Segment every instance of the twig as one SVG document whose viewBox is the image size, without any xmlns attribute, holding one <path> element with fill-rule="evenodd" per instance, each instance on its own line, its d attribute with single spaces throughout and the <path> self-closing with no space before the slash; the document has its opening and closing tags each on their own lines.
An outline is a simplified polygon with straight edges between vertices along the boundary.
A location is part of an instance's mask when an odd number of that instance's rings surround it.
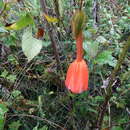
<svg viewBox="0 0 130 130">
<path fill-rule="evenodd" d="M 82 10 L 83 2 L 83 0 L 80 0 L 80 8 L 78 9 Z"/>
<path fill-rule="evenodd" d="M 130 121 L 127 122 L 118 124 L 112 124 L 112 126 L 118 126 L 130 124 Z"/>
<path fill-rule="evenodd" d="M 115 67 L 110 76 L 109 84 L 108 85 L 107 90 L 107 94 L 105 96 L 105 100 L 101 108 L 102 108 L 99 113 L 98 119 L 97 120 L 97 126 L 98 130 L 101 130 L 103 122 L 104 117 L 107 107 L 108 103 L 112 96 L 112 85 L 116 77 L 116 75 L 118 72 L 122 64 L 125 59 L 127 52 L 130 46 L 130 38 L 129 36 L 128 40 L 124 46 L 124 47 L 121 53 L 118 61 Z"/>
<path fill-rule="evenodd" d="M 34 115 L 22 114 L 11 114 L 13 115 L 9 115 L 7 116 L 16 117 L 28 117 L 32 118 L 36 120 L 44 121 L 51 125 L 51 126 L 60 128 L 62 130 L 66 130 L 66 129 L 59 125 L 51 121 L 46 119 L 47 118 L 42 118 Z"/>
<path fill-rule="evenodd" d="M 111 126 L 111 109 L 109 101 L 108 103 L 108 107 L 109 119 L 109 129 Z"/>
<path fill-rule="evenodd" d="M 94 23 L 94 27 L 97 28 L 99 21 L 99 14 L 98 16 L 99 10 L 99 5 L 98 0 L 94 0 L 93 7 L 93 11 Z"/>
<path fill-rule="evenodd" d="M 58 0 L 54 0 L 54 4 L 55 12 L 57 16 L 58 20 L 60 18 L 59 5 L 59 4 Z"/>
</svg>

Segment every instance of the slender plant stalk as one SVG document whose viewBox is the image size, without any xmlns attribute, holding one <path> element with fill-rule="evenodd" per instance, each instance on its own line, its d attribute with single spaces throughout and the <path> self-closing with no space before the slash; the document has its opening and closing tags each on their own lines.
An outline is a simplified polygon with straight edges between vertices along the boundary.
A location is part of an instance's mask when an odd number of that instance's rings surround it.
<svg viewBox="0 0 130 130">
<path fill-rule="evenodd" d="M 77 53 L 77 58 L 76 56 L 77 61 L 81 61 L 83 58 L 83 36 L 82 31 L 76 39 L 76 43 Z"/>
<path fill-rule="evenodd" d="M 25 114 L 12 114 L 14 115 L 9 115 L 7 116 L 14 117 L 27 117 L 32 118 L 36 120 L 47 122 L 49 124 L 53 127 L 56 128 L 57 126 L 57 130 L 59 128 L 62 130 L 66 130 L 66 129 L 58 124 L 56 124 L 56 123 L 49 120 L 45 118 L 42 118 L 38 116 Z"/>
<path fill-rule="evenodd" d="M 124 46 L 124 47 L 119 57 L 119 60 L 118 60 L 116 65 L 110 76 L 110 78 L 108 86 L 106 92 L 107 90 L 107 94 L 105 96 L 105 100 L 102 106 L 100 107 L 103 108 L 99 111 L 99 115 L 97 120 L 97 124 L 98 130 L 101 130 L 102 128 L 103 121 L 104 117 L 107 107 L 108 103 L 112 96 L 112 86 L 115 80 L 116 76 L 116 75 L 118 72 L 123 62 L 124 61 L 127 54 L 127 52 L 130 47 L 130 38 L 129 36 L 128 40 Z"/>
<path fill-rule="evenodd" d="M 61 70 L 60 61 L 59 54 L 57 48 L 56 40 L 55 39 L 51 25 L 46 21 L 46 23 L 47 27 L 46 25 L 48 32 L 52 45 L 54 52 L 55 57 L 57 62 L 57 66 L 59 66 Z M 43 12 L 47 14 L 46 1 L 44 0 L 40 0 L 41 5 L 42 9 Z"/>
<path fill-rule="evenodd" d="M 58 1 L 60 0 L 54 0 L 54 6 L 56 14 L 58 19 L 60 18 L 59 6 L 59 2 Z"/>
<path fill-rule="evenodd" d="M 82 10 L 83 2 L 83 0 L 80 0 L 80 10 Z"/>
</svg>

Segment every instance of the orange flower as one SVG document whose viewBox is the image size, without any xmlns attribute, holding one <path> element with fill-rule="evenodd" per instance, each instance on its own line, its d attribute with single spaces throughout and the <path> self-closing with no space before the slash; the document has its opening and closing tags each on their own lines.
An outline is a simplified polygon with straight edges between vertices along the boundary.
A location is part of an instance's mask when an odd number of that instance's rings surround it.
<svg viewBox="0 0 130 130">
<path fill-rule="evenodd" d="M 83 41 L 83 37 L 82 32 L 81 32 L 76 39 L 77 55 L 76 60 L 72 63 L 70 64 L 67 74 L 65 82 L 66 87 L 72 92 L 75 93 L 80 93 L 88 89 L 88 76 L 89 74 L 88 67 L 84 59 L 83 58 L 83 46 L 82 48 Z"/>
<path fill-rule="evenodd" d="M 66 87 L 74 93 L 80 93 L 88 89 L 88 67 L 85 61 L 83 59 L 80 61 L 76 60 L 72 63 L 70 64 L 67 74 L 65 83 Z"/>
</svg>

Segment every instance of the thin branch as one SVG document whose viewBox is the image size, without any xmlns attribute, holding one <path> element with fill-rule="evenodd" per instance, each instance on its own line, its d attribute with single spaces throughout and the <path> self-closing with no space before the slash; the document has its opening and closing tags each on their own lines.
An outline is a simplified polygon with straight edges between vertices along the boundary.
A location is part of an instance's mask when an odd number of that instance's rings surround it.
<svg viewBox="0 0 130 130">
<path fill-rule="evenodd" d="M 59 54 L 58 51 L 56 41 L 54 36 L 54 32 L 51 25 L 46 21 L 46 25 L 48 32 L 52 45 L 54 52 L 55 57 L 57 62 L 57 66 L 59 66 L 61 70 L 60 62 Z M 44 0 L 40 0 L 41 5 L 42 9 L 42 11 L 46 14 L 47 14 L 46 1 Z"/>
<path fill-rule="evenodd" d="M 94 22 L 94 26 L 96 29 L 99 23 L 99 5 L 98 0 L 94 0 L 93 3 L 93 9 L 92 13 L 93 11 Z"/>
<path fill-rule="evenodd" d="M 101 130 L 102 128 L 103 121 L 104 117 L 107 107 L 108 103 L 112 96 L 112 84 L 114 83 L 116 76 L 116 75 L 118 72 L 123 62 L 124 61 L 127 54 L 127 52 L 130 46 L 130 38 L 129 36 L 128 40 L 124 46 L 124 47 L 119 57 L 119 59 L 113 71 L 112 70 L 112 75 L 111 73 L 109 83 L 107 89 L 107 94 L 105 96 L 105 100 L 103 104 L 99 113 L 98 119 L 97 122 L 97 126 L 98 130 Z"/>
<path fill-rule="evenodd" d="M 66 129 L 59 125 L 45 118 L 42 118 L 34 115 L 22 114 L 11 114 L 13 115 L 9 115 L 7 116 L 16 117 L 28 117 L 32 118 L 36 120 L 44 121 L 51 125 L 51 126 L 60 128 L 62 130 L 66 130 Z"/>
<path fill-rule="evenodd" d="M 59 5 L 59 4 L 58 0 L 54 0 L 53 4 L 54 3 L 55 12 L 58 19 L 60 18 Z"/>
<path fill-rule="evenodd" d="M 82 10 L 83 2 L 83 0 L 80 0 L 80 10 Z"/>
</svg>

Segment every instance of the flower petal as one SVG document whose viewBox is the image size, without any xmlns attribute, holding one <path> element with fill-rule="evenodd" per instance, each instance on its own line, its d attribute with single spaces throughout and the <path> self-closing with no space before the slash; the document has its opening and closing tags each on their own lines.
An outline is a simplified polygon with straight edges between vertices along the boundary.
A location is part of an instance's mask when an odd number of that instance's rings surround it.
<svg viewBox="0 0 130 130">
<path fill-rule="evenodd" d="M 70 64 L 67 74 L 65 83 L 66 87 L 74 93 L 80 93 L 88 89 L 88 67 L 85 61 L 83 60 L 79 61 L 75 60 L 74 62 Z"/>
</svg>

